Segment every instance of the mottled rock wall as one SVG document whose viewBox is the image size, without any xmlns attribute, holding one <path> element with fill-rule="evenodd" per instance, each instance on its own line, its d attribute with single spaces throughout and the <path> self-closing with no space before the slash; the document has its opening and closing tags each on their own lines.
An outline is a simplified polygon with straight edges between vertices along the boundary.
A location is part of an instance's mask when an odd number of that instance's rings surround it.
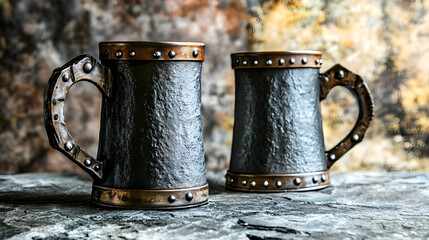
<svg viewBox="0 0 429 240">
<path fill-rule="evenodd" d="M 230 68 L 230 53 L 249 49 L 271 50 L 314 49 L 323 51 L 325 62 L 322 71 L 339 62 L 366 79 L 375 97 L 376 116 L 365 140 L 335 165 L 335 169 L 400 170 L 429 169 L 429 107 L 429 86 L 427 61 L 429 44 L 428 13 L 429 1 L 369 0 L 321 1 L 192 0 L 151 1 L 29 0 L 0 0 L 0 173 L 12 173 L 16 172 L 78 170 L 74 165 L 49 147 L 42 119 L 42 105 L 44 88 L 53 69 L 62 65 L 76 55 L 87 53 L 98 56 L 98 42 L 112 40 L 177 41 L 194 41 L 206 43 L 206 60 L 203 67 L 202 92 L 206 159 L 208 168 L 225 168 L 229 162 L 232 136 L 234 93 L 233 72 Z M 100 95 L 97 89 L 89 84 L 79 84 L 73 88 L 67 100 L 66 120 L 71 133 L 79 143 L 95 155 L 97 149 L 100 109 Z M 336 90 L 323 104 L 322 108 L 327 145 L 332 146 L 347 134 L 345 129 L 351 129 L 357 113 L 352 97 L 344 91 Z"/>
</svg>

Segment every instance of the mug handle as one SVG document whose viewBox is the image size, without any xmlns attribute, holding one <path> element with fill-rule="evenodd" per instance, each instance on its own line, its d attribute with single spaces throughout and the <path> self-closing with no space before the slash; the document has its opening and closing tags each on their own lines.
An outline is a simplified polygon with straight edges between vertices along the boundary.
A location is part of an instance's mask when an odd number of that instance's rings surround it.
<svg viewBox="0 0 429 240">
<path fill-rule="evenodd" d="M 360 76 L 353 73 L 342 66 L 337 64 L 326 72 L 319 75 L 321 91 L 320 96 L 320 101 L 324 100 L 327 96 L 330 90 L 336 86 L 343 86 L 353 93 L 357 100 L 359 105 L 359 115 L 356 123 L 351 132 L 337 145 L 328 151 L 326 151 L 326 156 L 328 160 L 328 169 L 348 151 L 362 140 L 371 120 L 374 115 L 373 111 L 374 107 L 373 99 L 367 84 Z"/>
<path fill-rule="evenodd" d="M 72 85 L 80 81 L 87 81 L 93 83 L 101 91 L 104 96 L 111 97 L 111 85 L 112 81 L 110 71 L 110 69 L 100 64 L 91 55 L 80 55 L 61 67 L 54 70 L 46 88 L 44 98 L 44 116 L 45 126 L 50 144 L 53 148 L 58 150 L 84 170 L 95 180 L 100 180 L 103 176 L 104 162 L 96 159 L 75 143 L 68 130 L 64 118 L 64 107 L 67 94 Z"/>
</svg>

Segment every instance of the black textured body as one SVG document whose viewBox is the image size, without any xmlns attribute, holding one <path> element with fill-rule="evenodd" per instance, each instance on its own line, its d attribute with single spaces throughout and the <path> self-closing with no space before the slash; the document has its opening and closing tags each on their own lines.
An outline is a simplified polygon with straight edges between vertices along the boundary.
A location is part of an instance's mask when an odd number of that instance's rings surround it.
<svg viewBox="0 0 429 240">
<path fill-rule="evenodd" d="M 276 174 L 301 173 L 327 170 L 322 124 L 322 119 L 320 113 L 320 95 L 319 68 L 290 68 L 278 69 L 270 68 L 260 69 L 235 69 L 236 89 L 235 116 L 230 173 Z"/>
<path fill-rule="evenodd" d="M 202 128 L 201 105 L 201 72 L 202 62 L 192 61 L 103 61 L 103 65 L 108 66 L 111 70 L 113 80 L 111 98 L 103 97 L 98 159 L 105 160 L 104 178 L 96 184 L 103 186 L 117 188 L 148 189 L 173 189 L 194 187 L 206 185 Z"/>
</svg>

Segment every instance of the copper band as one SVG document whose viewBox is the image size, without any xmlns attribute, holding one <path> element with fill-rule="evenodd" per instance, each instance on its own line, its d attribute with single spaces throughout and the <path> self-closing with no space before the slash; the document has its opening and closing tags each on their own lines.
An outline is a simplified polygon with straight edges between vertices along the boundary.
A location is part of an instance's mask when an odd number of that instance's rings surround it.
<svg viewBox="0 0 429 240">
<path fill-rule="evenodd" d="M 321 59 L 321 52 L 315 51 L 291 51 L 289 52 L 249 52 L 237 53 L 231 54 L 232 66 L 233 69 L 251 68 L 320 68 L 323 63 L 323 59 Z"/>
<path fill-rule="evenodd" d="M 125 189 L 119 189 L 93 185 L 92 197 L 92 201 L 97 204 L 103 206 L 119 208 L 142 209 L 169 209 L 186 208 L 198 206 L 208 202 L 208 184 L 200 187 L 181 189 L 155 190 Z"/>
<path fill-rule="evenodd" d="M 175 60 L 184 61 L 204 61 L 204 43 L 192 43 L 170 42 L 102 42 L 99 44 L 100 58 L 102 60 L 149 60 L 153 61 L 160 60 L 177 61 Z"/>
<path fill-rule="evenodd" d="M 286 174 L 235 174 L 228 171 L 226 175 L 226 187 L 235 190 L 253 192 L 273 192 L 296 191 L 303 191 L 314 190 L 328 187 L 330 182 L 329 171 L 314 172 L 308 173 Z"/>
</svg>

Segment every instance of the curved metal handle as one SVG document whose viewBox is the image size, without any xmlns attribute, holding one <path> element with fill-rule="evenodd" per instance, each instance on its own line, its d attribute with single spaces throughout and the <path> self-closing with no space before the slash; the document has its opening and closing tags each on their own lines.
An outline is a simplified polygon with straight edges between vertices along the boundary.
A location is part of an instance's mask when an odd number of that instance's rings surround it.
<svg viewBox="0 0 429 240">
<path fill-rule="evenodd" d="M 366 83 L 360 76 L 355 74 L 338 64 L 319 76 L 321 89 L 320 99 L 321 101 L 325 99 L 332 88 L 336 86 L 342 86 L 351 91 L 358 101 L 359 107 L 359 114 L 357 122 L 352 130 L 342 141 L 329 151 L 326 151 L 326 155 L 328 160 L 328 169 L 348 151 L 362 140 L 371 120 L 374 115 L 373 111 L 374 107 L 373 99 Z"/>
<path fill-rule="evenodd" d="M 91 175 L 94 180 L 102 179 L 103 176 L 104 162 L 96 159 L 90 155 L 83 149 L 77 145 L 71 136 L 66 126 L 64 119 L 64 109 L 65 99 L 71 86 L 80 81 L 86 80 L 94 84 L 107 97 L 111 97 L 111 78 L 110 69 L 100 64 L 91 55 L 82 55 L 75 58 L 60 68 L 55 69 L 49 81 L 45 91 L 44 102 L 44 119 L 46 129 L 51 146 L 61 152 L 70 159 Z"/>
</svg>

